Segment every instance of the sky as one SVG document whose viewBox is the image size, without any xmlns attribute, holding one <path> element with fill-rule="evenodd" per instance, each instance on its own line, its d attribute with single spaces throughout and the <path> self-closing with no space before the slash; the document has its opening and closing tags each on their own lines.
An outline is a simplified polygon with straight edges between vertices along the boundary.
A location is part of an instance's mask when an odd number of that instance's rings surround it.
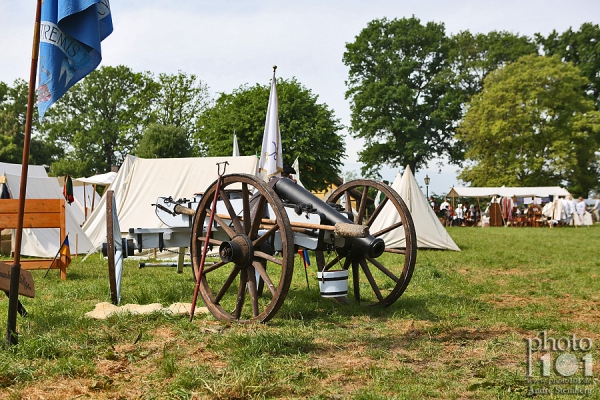
<svg viewBox="0 0 600 400">
<path fill-rule="evenodd" d="M 485 33 L 495 30 L 530 36 L 536 33 L 547 35 L 554 30 L 560 33 L 572 28 L 577 31 L 583 22 L 600 23 L 600 0 L 494 0 L 410 0 L 299 0 L 286 2 L 271 0 L 229 0 L 221 1 L 189 0 L 111 0 L 114 31 L 102 44 L 103 65 L 125 65 L 136 71 L 150 71 L 155 74 L 184 72 L 198 76 L 209 88 L 212 94 L 227 93 L 245 84 L 269 84 L 273 65 L 277 65 L 277 76 L 286 79 L 294 78 L 318 97 L 318 102 L 327 104 L 344 126 L 350 126 L 350 104 L 345 98 L 348 69 L 342 61 L 346 43 L 350 43 L 373 19 L 390 19 L 416 16 L 423 24 L 431 21 L 444 24 L 448 35 L 468 30 L 472 33 Z M 29 79 L 32 40 L 36 0 L 1 0 L 0 5 L 0 33 L 2 40 L 2 54 L 0 58 L 0 81 L 10 84 L 17 78 Z M 438 159 L 414 175 L 424 191 L 444 195 L 452 186 L 462 184 L 456 179 L 457 168 Z M 360 177 L 360 166 L 357 154 L 363 143 L 350 137 L 344 128 L 347 152 L 342 171 L 354 171 Z M 380 171 L 384 179 L 393 181 L 401 167 L 385 167 Z M 425 188 L 424 179 L 426 175 L 431 179 L 429 187 Z"/>
</svg>

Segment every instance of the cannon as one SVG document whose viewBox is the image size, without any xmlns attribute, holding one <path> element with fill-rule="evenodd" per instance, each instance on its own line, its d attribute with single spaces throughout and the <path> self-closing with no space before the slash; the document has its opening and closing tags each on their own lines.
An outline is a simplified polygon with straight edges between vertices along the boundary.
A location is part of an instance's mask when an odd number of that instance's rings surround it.
<svg viewBox="0 0 600 400">
<path fill-rule="evenodd" d="M 403 200 L 394 189 L 384 183 L 368 179 L 359 179 L 343 184 L 331 193 L 325 202 L 288 178 L 274 178 L 267 183 L 251 174 L 229 174 L 212 183 L 203 193 L 190 200 L 159 197 L 154 205 L 157 217 L 170 228 L 149 229 L 137 228 L 128 230 L 131 239 L 123 240 L 112 229 L 113 202 L 107 203 L 107 241 L 123 248 L 123 254 L 133 255 L 133 249 L 183 247 L 189 244 L 192 270 L 199 294 L 210 312 L 220 321 L 266 322 L 276 314 L 288 294 L 294 272 L 294 258 L 299 250 L 313 250 L 320 279 L 329 273 L 342 272 L 355 301 L 362 305 L 387 307 L 395 302 L 405 291 L 411 279 L 416 261 L 417 245 L 415 229 L 409 210 Z M 383 199 L 372 209 L 367 206 L 369 191 L 381 193 Z M 202 264 L 205 246 L 208 254 L 216 254 L 216 263 Z M 114 302 L 118 302 L 118 286 L 111 276 L 111 294 Z M 177 272 L 183 272 L 183 258 L 181 253 Z M 385 242 L 391 235 L 395 238 L 390 246 Z M 201 268 L 201 280 L 196 279 Z M 353 197 L 359 199 L 353 205 Z"/>
<path fill-rule="evenodd" d="M 416 258 L 416 233 L 410 213 L 401 197 L 389 186 L 373 180 L 364 179 L 348 182 L 337 188 L 325 202 L 287 178 L 273 179 L 268 183 L 252 175 L 242 174 L 222 175 L 220 185 L 216 181 L 207 188 L 198 202 L 174 201 L 169 198 L 157 201 L 157 216 L 176 221 L 182 227 L 191 225 L 190 248 L 193 275 L 195 280 L 199 272 L 205 241 L 210 252 L 218 252 L 217 262 L 203 266 L 198 292 L 210 312 L 220 321 L 265 322 L 273 318 L 282 305 L 289 291 L 294 271 L 294 257 L 299 249 L 314 250 L 318 272 L 339 270 L 348 272 L 348 284 L 352 289 L 354 299 L 362 305 L 387 307 L 396 301 L 406 289 L 412 276 Z M 369 231 L 379 214 L 391 208 L 398 216 L 392 224 L 373 232 Z M 403 232 L 403 248 L 388 248 L 382 238 L 388 232 Z M 384 199 L 368 216 L 367 205 L 369 188 L 381 192 Z M 219 187 L 212 225 L 209 224 L 212 205 L 217 187 Z M 353 206 L 351 194 L 360 194 L 358 204 Z"/>
</svg>

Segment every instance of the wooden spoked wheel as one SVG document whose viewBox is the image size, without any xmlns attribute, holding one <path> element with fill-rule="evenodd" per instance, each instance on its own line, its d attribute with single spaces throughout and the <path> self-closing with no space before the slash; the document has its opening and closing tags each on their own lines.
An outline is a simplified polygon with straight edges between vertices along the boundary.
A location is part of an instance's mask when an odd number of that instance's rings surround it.
<svg viewBox="0 0 600 400">
<path fill-rule="evenodd" d="M 111 299 L 112 303 L 116 305 L 120 302 L 120 287 L 123 265 L 123 253 L 122 238 L 116 213 L 116 209 L 114 193 L 112 190 L 108 190 L 106 200 L 106 216 L 107 238 L 107 252 L 109 275 L 109 280 Z"/>
<path fill-rule="evenodd" d="M 363 179 L 348 182 L 339 187 L 332 193 L 327 202 L 343 206 L 345 210 L 352 213 L 354 223 L 368 226 L 371 236 L 385 240 L 385 251 L 381 256 L 375 259 L 363 253 L 351 250 L 343 254 L 334 247 L 327 251 L 318 251 L 316 255 L 318 268 L 322 271 L 344 269 L 349 270 L 349 292 L 352 286 L 354 298 L 362 304 L 375 305 L 386 307 L 395 302 L 405 291 L 411 279 L 416 261 L 417 245 L 415 228 L 409 211 L 405 203 L 395 190 L 389 186 L 373 180 Z M 369 195 L 373 197 L 378 190 L 381 194 L 381 201 L 372 213 L 368 213 L 367 200 Z M 358 205 L 351 200 L 351 194 L 360 198 Z"/>
<path fill-rule="evenodd" d="M 207 229 L 216 187 L 216 181 L 207 189 L 196 211 L 191 238 L 191 254 L 194 280 L 198 274 L 204 243 L 207 239 L 213 251 L 218 251 L 218 258 L 215 263 L 205 262 L 199 288 L 199 292 L 206 306 L 216 318 L 223 321 L 256 322 L 266 322 L 274 316 L 281 306 L 288 292 L 293 274 L 294 240 L 289 220 L 281 201 L 271 187 L 261 180 L 251 175 L 241 174 L 224 175 L 219 192 L 212 230 Z M 242 192 L 238 199 L 227 193 Z"/>
</svg>

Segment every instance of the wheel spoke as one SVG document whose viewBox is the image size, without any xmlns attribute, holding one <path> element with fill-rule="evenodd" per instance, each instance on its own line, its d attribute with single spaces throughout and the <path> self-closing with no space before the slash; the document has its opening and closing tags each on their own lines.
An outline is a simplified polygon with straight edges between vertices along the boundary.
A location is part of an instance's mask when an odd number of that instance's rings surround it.
<svg viewBox="0 0 600 400">
<path fill-rule="evenodd" d="M 214 215 L 214 219 L 226 233 L 229 237 L 231 239 L 236 236 L 236 232 L 220 217 L 215 213 Z"/>
<path fill-rule="evenodd" d="M 384 252 L 386 252 L 396 254 L 400 254 L 404 255 L 406 254 L 406 250 L 404 249 L 399 249 L 385 248 Z"/>
<path fill-rule="evenodd" d="M 240 272 L 240 283 L 238 289 L 236 304 L 235 309 L 233 314 L 235 319 L 239 320 L 241 316 L 241 312 L 244 304 L 246 291 L 246 287 L 248 282 L 248 275 L 246 269 L 242 269 Z"/>
<path fill-rule="evenodd" d="M 218 262 L 208 267 L 203 268 L 203 275 L 204 275 L 213 271 L 227 264 L 227 262 L 221 261 Z"/>
<path fill-rule="evenodd" d="M 222 242 L 221 240 L 213 239 L 214 238 L 209 238 L 208 240 L 210 245 L 213 245 L 220 246 Z M 198 237 L 197 239 L 200 243 L 204 243 L 205 239 L 205 236 L 201 237 Z"/>
<path fill-rule="evenodd" d="M 359 270 L 359 266 L 357 261 L 354 261 L 352 264 L 353 283 L 354 287 L 354 296 L 357 301 L 360 302 L 360 285 Z"/>
<path fill-rule="evenodd" d="M 377 238 L 378 237 L 397 228 L 404 225 L 402 221 L 400 221 L 396 223 L 391 225 L 390 226 L 379 231 L 371 235 Z"/>
<path fill-rule="evenodd" d="M 258 247 L 273 235 L 279 228 L 279 226 L 275 225 L 274 226 L 270 228 L 267 232 L 259 237 L 255 240 L 253 242 L 253 247 Z"/>
<path fill-rule="evenodd" d="M 270 261 L 279 265 L 283 265 L 281 264 L 283 263 L 281 259 L 275 257 L 261 251 L 256 251 L 255 249 L 254 253 L 254 257 L 257 257 Z"/>
<path fill-rule="evenodd" d="M 253 316 L 254 317 L 258 316 L 259 312 L 258 297 L 256 277 L 254 268 L 252 266 L 248 266 L 247 268 L 248 284 L 247 284 L 249 291 Z"/>
<path fill-rule="evenodd" d="M 225 294 L 237 276 L 240 271 L 239 269 L 234 267 L 231 272 L 227 279 L 224 283 L 221 289 L 214 299 L 214 303 L 218 304 Z M 202 277 L 205 278 L 205 276 Z"/>
<path fill-rule="evenodd" d="M 383 297 L 379 289 L 369 268 L 365 260 L 361 258 L 359 261 L 360 265 L 372 288 L 372 289 L 380 302 L 384 301 L 383 300 Z"/>
<path fill-rule="evenodd" d="M 385 205 L 388 201 L 389 199 L 388 197 L 384 197 L 384 198 L 380 203 L 379 205 L 374 211 L 370 217 L 366 224 L 366 226 L 370 227 L 383 209 Z"/>
<path fill-rule="evenodd" d="M 239 218 L 234 210 L 229 198 L 224 189 L 220 188 L 220 196 L 230 216 L 234 226 L 236 232 L 239 234 L 243 233 L 244 229 L 241 224 Z"/>
<path fill-rule="evenodd" d="M 248 188 L 248 184 L 244 182 L 242 185 L 242 196 L 243 210 L 244 232 L 247 236 L 249 234 L 251 226 L 250 207 L 249 201 L 250 197 Z"/>
<path fill-rule="evenodd" d="M 366 256 L 366 259 L 391 279 L 395 282 L 398 283 L 401 279 L 395 275 L 379 262 L 379 261 L 368 256 Z"/>
<path fill-rule="evenodd" d="M 257 203 L 253 211 L 253 216 L 251 216 L 252 222 L 250 231 L 249 236 L 251 240 L 257 236 L 260 225 L 264 211 L 264 209 L 266 202 L 266 198 L 262 194 L 259 198 Z"/>
<path fill-rule="evenodd" d="M 346 211 L 352 211 L 351 199 L 350 192 L 349 190 L 346 190 L 343 195 L 344 195 L 345 199 L 345 207 Z"/>
<path fill-rule="evenodd" d="M 367 200 L 368 192 L 368 188 L 367 186 L 363 186 L 363 191 L 360 202 L 356 224 L 361 225 L 362 225 L 363 219 L 366 213 Z"/>
<path fill-rule="evenodd" d="M 276 293 L 276 289 L 267 273 L 260 262 L 254 261 L 253 264 L 254 267 L 258 272 L 260 276 L 269 289 L 269 290 L 274 297 Z"/>
</svg>

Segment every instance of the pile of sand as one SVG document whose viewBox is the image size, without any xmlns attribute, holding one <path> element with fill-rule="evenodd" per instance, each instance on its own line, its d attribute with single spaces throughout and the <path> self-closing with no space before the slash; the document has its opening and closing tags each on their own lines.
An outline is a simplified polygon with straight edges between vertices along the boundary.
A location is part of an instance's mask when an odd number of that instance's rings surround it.
<svg viewBox="0 0 600 400">
<path fill-rule="evenodd" d="M 101 302 L 96 305 L 94 310 L 85 314 L 86 317 L 97 319 L 106 319 L 111 315 L 117 313 L 144 314 L 149 314 L 155 312 L 162 312 L 172 314 L 180 314 L 189 315 L 191 308 L 191 303 L 175 303 L 166 308 L 159 303 L 155 303 L 146 305 L 128 304 L 121 306 L 116 306 L 107 302 Z M 205 307 L 196 307 L 194 313 L 195 315 L 208 313 L 208 309 Z"/>
</svg>

